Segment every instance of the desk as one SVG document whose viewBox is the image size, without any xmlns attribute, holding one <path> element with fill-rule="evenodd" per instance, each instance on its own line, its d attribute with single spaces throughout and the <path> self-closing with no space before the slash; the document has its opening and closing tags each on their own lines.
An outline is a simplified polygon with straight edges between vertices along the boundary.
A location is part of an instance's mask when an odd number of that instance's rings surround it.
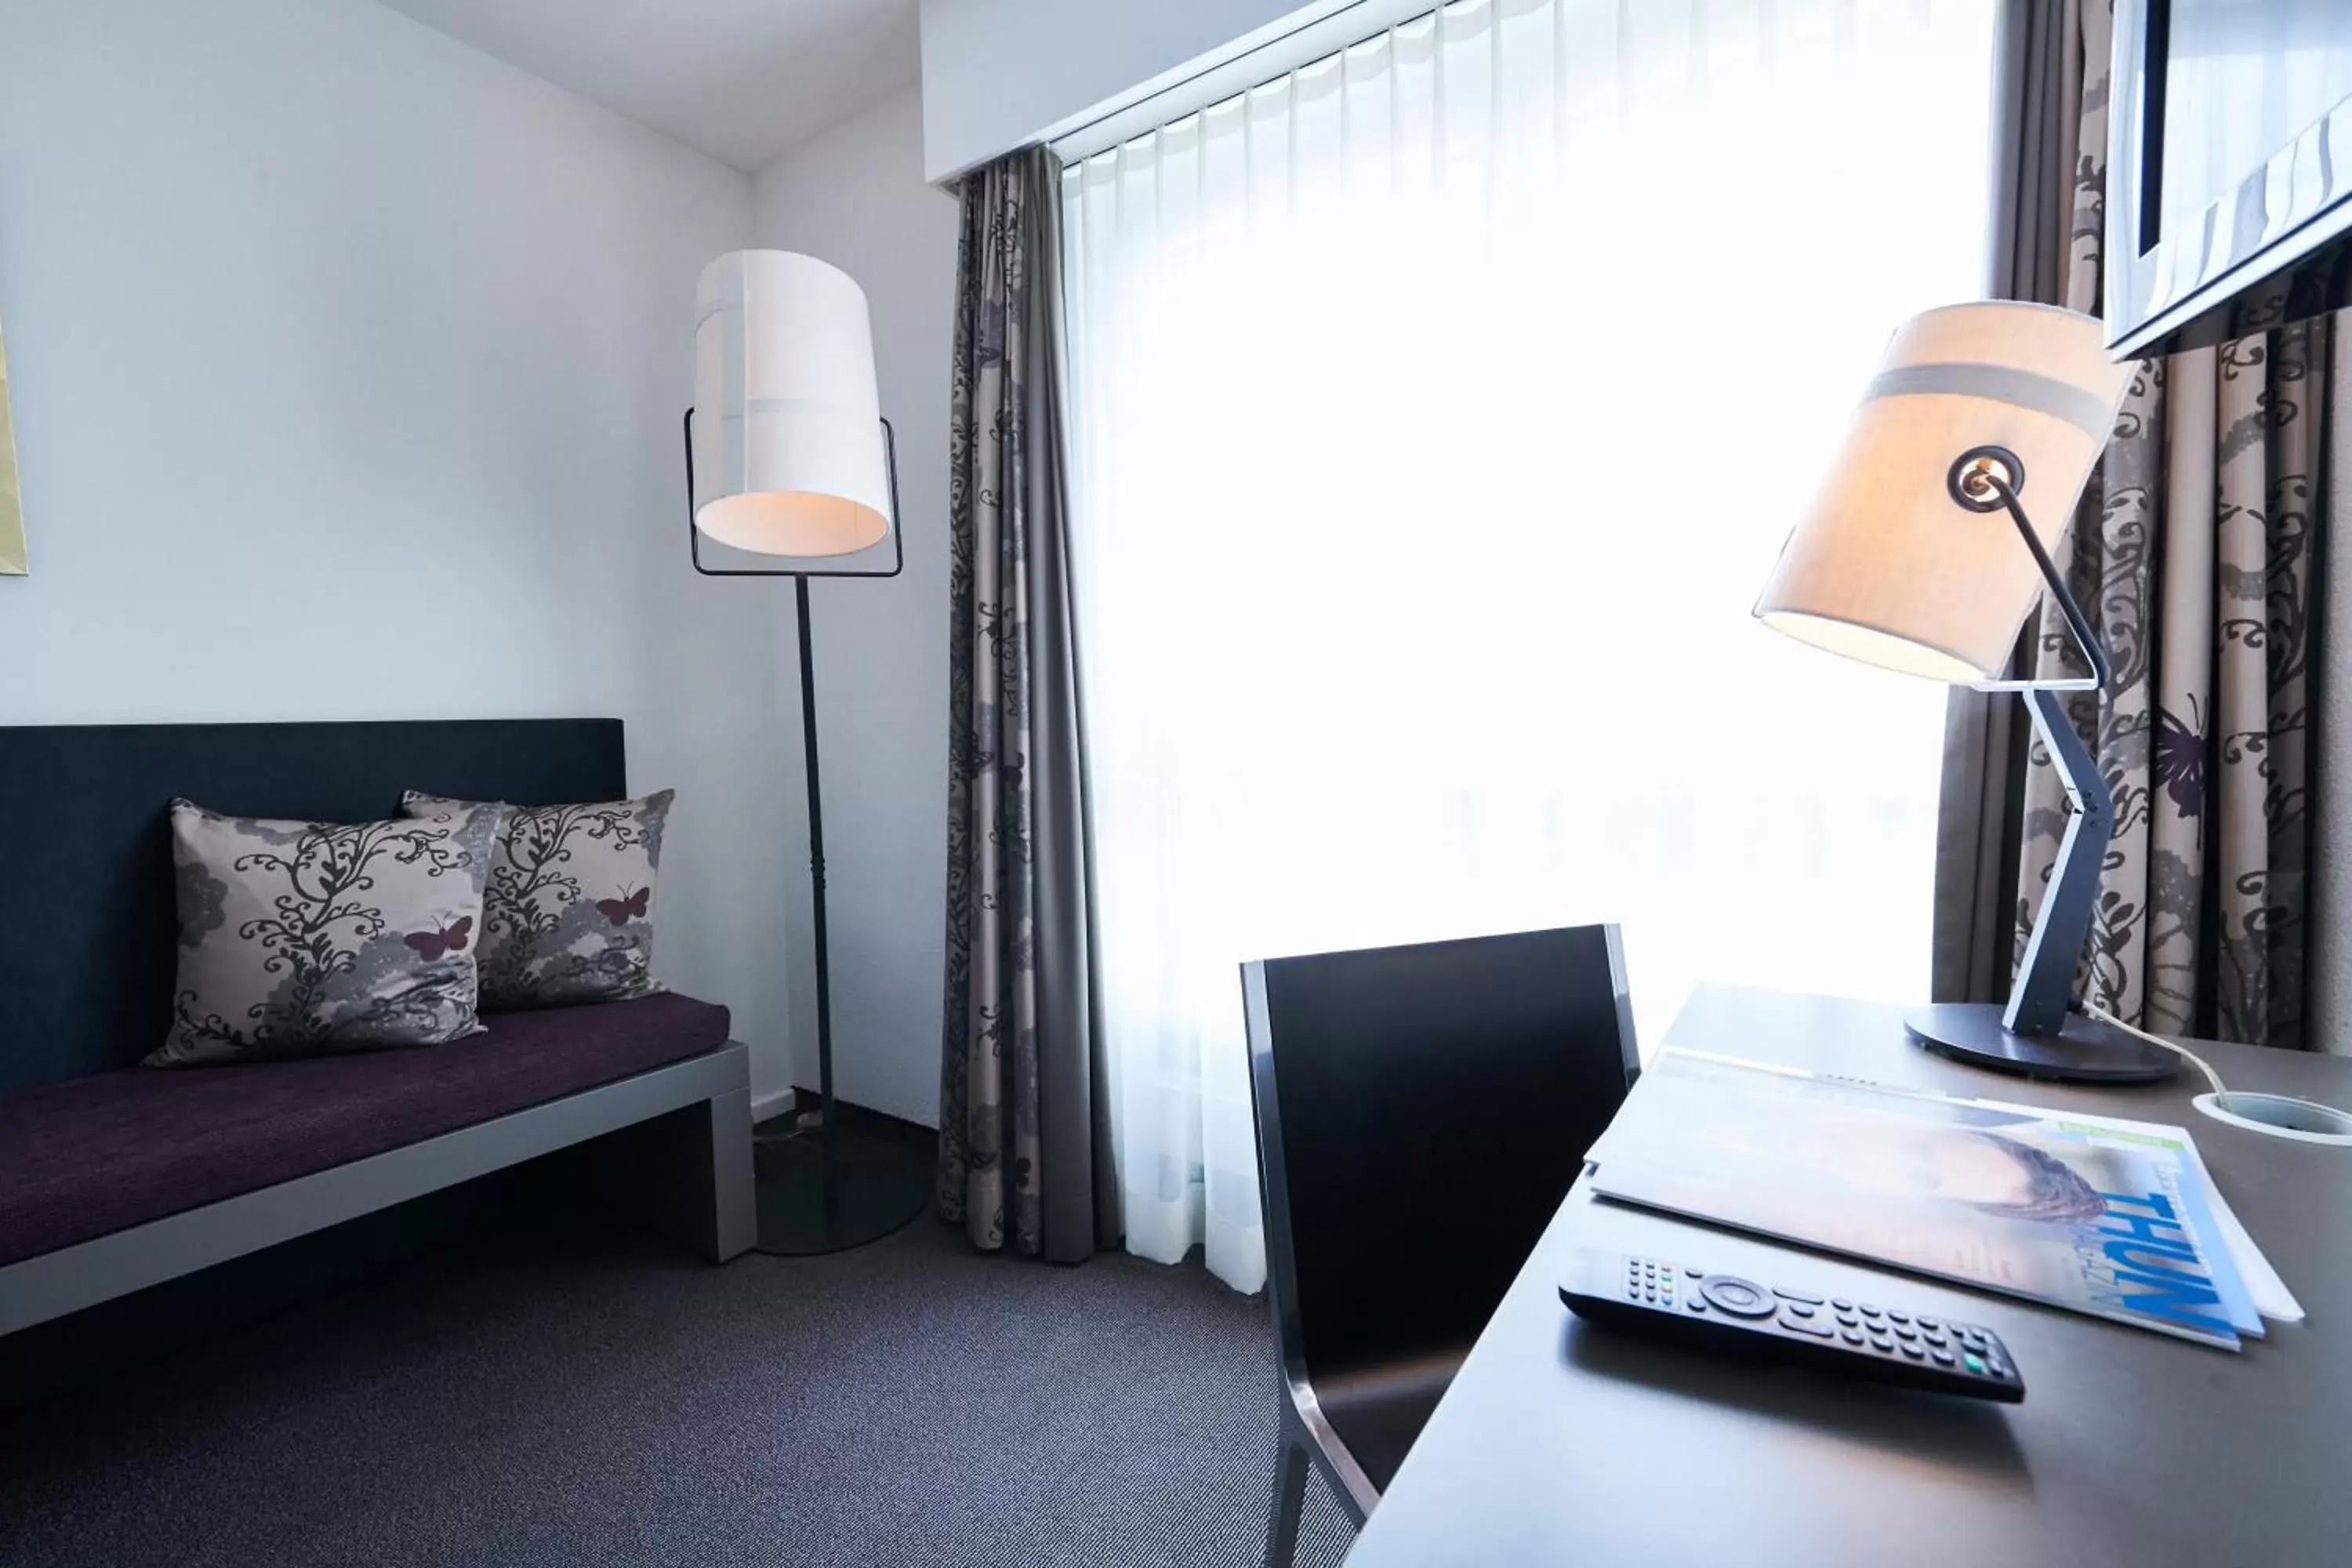
<svg viewBox="0 0 2352 1568">
<path fill-rule="evenodd" d="M 1347 1558 L 1349 1568 L 1678 1564 L 1724 1568 L 2158 1568 L 2166 1564 L 2288 1568 L 2352 1563 L 2352 1151 L 2270 1139 L 2196 1114 L 2194 1071 L 2160 1088 L 2092 1090 L 2031 1083 L 1967 1069 L 1907 1044 L 1898 1007 L 1713 987 L 1695 994 L 1666 1042 L 1915 1087 L 2179 1123 L 2190 1129 L 2219 1186 L 2311 1315 L 2233 1354 L 2024 1302 L 1881 1270 L 1596 1201 L 1579 1182 L 1536 1247 Z M 1555 1293 L 1559 1258 L 1578 1244 L 1665 1255 L 1699 1265 L 1987 1323 L 2007 1341 L 2029 1385 L 2019 1407 L 1915 1394 L 1701 1355 L 1572 1319 Z M 2352 1108 L 2352 1059 L 2215 1045 L 2208 1057 L 2231 1087 L 2299 1095 Z"/>
</svg>

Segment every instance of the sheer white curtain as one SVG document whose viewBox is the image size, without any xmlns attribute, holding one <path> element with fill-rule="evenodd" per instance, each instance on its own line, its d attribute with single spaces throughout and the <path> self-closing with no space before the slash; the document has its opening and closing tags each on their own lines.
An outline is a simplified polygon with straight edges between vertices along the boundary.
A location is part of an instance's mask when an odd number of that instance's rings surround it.
<svg viewBox="0 0 2352 1568">
<path fill-rule="evenodd" d="M 1236 963 L 1244 959 L 1598 920 L 1623 923 L 1640 1033 L 1652 1045 L 1696 982 L 1721 980 L 1915 1000 L 1925 996 L 1943 689 L 1844 665 L 1755 626 L 1748 607 L 1892 328 L 1911 310 L 1981 293 L 1993 0 L 1473 0 L 1424 17 L 1066 171 L 1066 282 L 1071 337 L 1080 606 L 1113 1133 L 1129 1249 L 1168 1261 L 1203 1241 L 1210 1268 L 1244 1290 L 1265 1276 Z M 1381 1155 L 1367 1151 L 1365 1203 L 1380 1204 Z"/>
</svg>

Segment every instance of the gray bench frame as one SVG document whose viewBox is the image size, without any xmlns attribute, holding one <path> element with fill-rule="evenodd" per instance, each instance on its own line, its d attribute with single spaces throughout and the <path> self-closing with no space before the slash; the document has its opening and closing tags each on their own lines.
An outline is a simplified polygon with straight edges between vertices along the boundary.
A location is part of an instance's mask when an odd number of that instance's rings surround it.
<svg viewBox="0 0 2352 1568">
<path fill-rule="evenodd" d="M 731 1041 L 714 1051 L 310 1174 L 0 1267 L 1 1336 L 569 1147 L 601 1140 L 588 1153 L 598 1186 L 640 1219 L 716 1263 L 750 1250 L 756 1232 L 748 1053 L 742 1042 Z"/>
</svg>

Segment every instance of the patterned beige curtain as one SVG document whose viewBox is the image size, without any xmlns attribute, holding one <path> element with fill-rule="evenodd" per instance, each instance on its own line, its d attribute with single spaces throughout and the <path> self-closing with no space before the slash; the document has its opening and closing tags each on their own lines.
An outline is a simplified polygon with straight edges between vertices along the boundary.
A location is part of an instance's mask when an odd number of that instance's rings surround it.
<svg viewBox="0 0 2352 1568">
<path fill-rule="evenodd" d="M 2078 985 L 2095 1003 L 2156 1031 L 2303 1047 L 2311 670 L 2319 532 L 2315 523 L 2332 319 L 2257 330 L 2284 314 L 2284 284 L 2240 315 L 2248 334 L 2219 346 L 2142 363 L 2074 523 L 2069 579 L 2113 653 L 2116 679 L 2106 693 L 2070 699 L 2070 711 L 2114 791 L 2118 821 Z M 2081 0 L 2080 124 L 2064 299 L 2075 310 L 2098 312 L 2104 243 L 2110 1 Z M 2067 815 L 2047 753 L 2036 744 L 2028 763 L 2015 928 L 2019 950 L 2040 906 Z M 2042 676 L 2081 669 L 2054 608 L 2045 605 L 2035 658 Z"/>
<path fill-rule="evenodd" d="M 962 182 L 950 451 L 950 614 L 949 839 L 939 1208 L 979 1246 L 1074 1262 L 1118 1238 L 1116 1210 L 1099 1088 L 1087 814 L 1069 559 L 1058 319 L 1058 166 L 1044 150 L 1028 150 L 976 172 Z"/>
</svg>

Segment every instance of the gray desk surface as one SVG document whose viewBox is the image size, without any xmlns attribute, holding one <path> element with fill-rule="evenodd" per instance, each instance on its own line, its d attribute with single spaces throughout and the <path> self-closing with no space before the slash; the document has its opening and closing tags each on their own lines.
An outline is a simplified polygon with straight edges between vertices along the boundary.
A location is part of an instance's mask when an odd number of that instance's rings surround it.
<svg viewBox="0 0 2352 1568">
<path fill-rule="evenodd" d="M 2352 1563 L 2352 1150 L 2265 1139 L 2195 1113 L 2189 1075 L 2158 1089 L 2084 1091 L 1979 1073 L 1908 1046 L 1897 1007 L 1720 987 L 1696 994 L 1666 1042 L 1953 1092 L 2180 1123 L 2190 1130 L 2224 1194 L 2311 1316 L 2234 1353 L 1596 1202 L 1579 1183 L 1535 1249 L 1351 1551 L 1349 1568 L 1437 1568 L 1445 1564 L 1651 1564 L 2106 1568 Z M 2013 1407 L 1882 1389 L 1682 1351 L 1575 1321 L 1556 1296 L 1558 1260 L 1578 1244 L 1642 1251 L 1991 1324 L 2006 1340 L 2028 1382 L 2027 1402 Z M 2208 1056 L 2231 1087 L 2302 1095 L 2352 1109 L 2352 1059 L 2215 1045 Z"/>
</svg>

